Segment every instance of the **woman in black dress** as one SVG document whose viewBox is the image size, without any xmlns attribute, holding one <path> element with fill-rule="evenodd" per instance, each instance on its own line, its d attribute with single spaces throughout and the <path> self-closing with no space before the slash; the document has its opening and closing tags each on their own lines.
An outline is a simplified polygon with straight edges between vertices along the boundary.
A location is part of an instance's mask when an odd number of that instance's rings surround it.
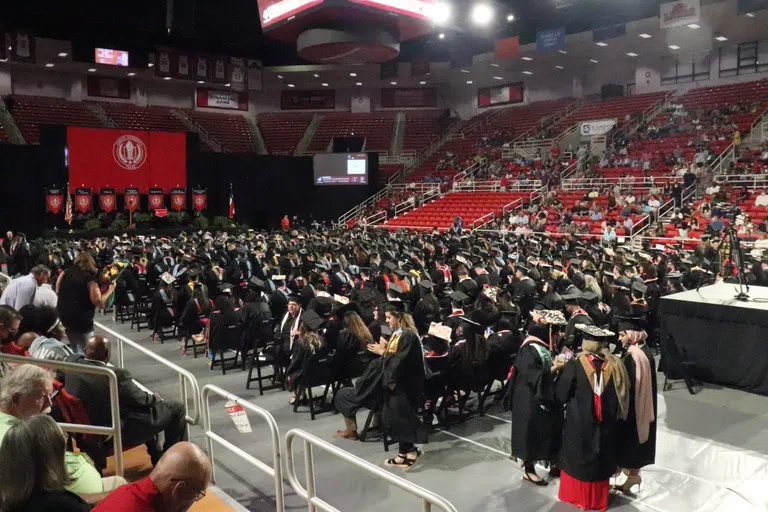
<svg viewBox="0 0 768 512">
<path fill-rule="evenodd" d="M 413 314 L 413 318 L 419 335 L 423 336 L 427 333 L 432 322 L 437 322 L 439 319 L 440 305 L 438 300 L 433 292 L 434 283 L 425 279 L 420 282 L 418 289 L 420 294 L 420 298 L 415 307 Z"/>
<path fill-rule="evenodd" d="M 623 361 L 627 371 L 629 386 L 629 406 L 627 420 L 623 424 L 621 430 L 621 441 L 619 449 L 618 466 L 624 469 L 621 478 L 627 477 L 616 489 L 626 493 L 635 485 L 641 485 L 640 468 L 655 463 L 657 403 L 657 381 L 655 360 L 646 342 L 648 336 L 641 326 L 641 319 L 625 318 L 619 324 L 619 338 L 624 348 Z"/>
<path fill-rule="evenodd" d="M 303 378 L 312 362 L 317 356 L 327 352 L 324 340 L 319 330 L 326 321 L 313 311 L 307 311 L 302 314 L 299 329 L 298 341 L 294 344 L 290 363 L 286 371 L 289 387 L 292 393 L 292 397 L 289 403 L 293 404 L 297 398 L 296 392 L 301 386 Z"/>
</svg>

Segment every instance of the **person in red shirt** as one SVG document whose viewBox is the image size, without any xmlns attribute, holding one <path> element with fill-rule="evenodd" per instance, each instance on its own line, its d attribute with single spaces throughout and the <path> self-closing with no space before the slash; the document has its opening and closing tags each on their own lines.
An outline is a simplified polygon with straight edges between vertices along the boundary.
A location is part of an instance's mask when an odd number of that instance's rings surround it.
<svg viewBox="0 0 768 512">
<path fill-rule="evenodd" d="M 19 337 L 17 342 L 10 341 L 0 345 L 0 353 L 11 355 L 29 357 L 30 355 L 28 351 L 32 343 L 38 336 L 36 333 L 28 332 Z"/>
<path fill-rule="evenodd" d="M 282 218 L 281 223 L 281 227 L 283 231 L 289 231 L 290 229 L 290 221 L 288 216 L 287 214 Z"/>
<path fill-rule="evenodd" d="M 113 491 L 92 510 L 92 512 L 186 512 L 195 502 L 204 498 L 212 475 L 212 467 L 209 458 L 198 446 L 188 442 L 180 442 L 171 447 L 160 459 L 148 477 L 128 485 L 122 486 Z"/>
</svg>

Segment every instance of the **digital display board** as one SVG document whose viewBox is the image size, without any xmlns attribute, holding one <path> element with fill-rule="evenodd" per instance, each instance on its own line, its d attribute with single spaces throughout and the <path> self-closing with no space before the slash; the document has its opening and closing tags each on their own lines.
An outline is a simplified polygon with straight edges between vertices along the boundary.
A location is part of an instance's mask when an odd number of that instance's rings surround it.
<svg viewBox="0 0 768 512">
<path fill-rule="evenodd" d="M 368 156 L 364 153 L 319 153 L 314 155 L 313 159 L 314 179 L 315 185 L 368 185 Z"/>
<path fill-rule="evenodd" d="M 129 52 L 120 50 L 100 48 L 95 48 L 95 63 L 108 65 L 128 67 L 129 63 Z"/>
<path fill-rule="evenodd" d="M 351 2 L 376 8 L 386 11 L 408 16 L 420 19 L 429 20 L 433 19 L 433 11 L 437 4 L 437 0 L 348 0 Z"/>
<path fill-rule="evenodd" d="M 276 23 L 294 16 L 303 11 L 321 4 L 325 1 L 323 0 L 258 0 L 258 5 L 262 30 L 266 30 Z"/>
</svg>

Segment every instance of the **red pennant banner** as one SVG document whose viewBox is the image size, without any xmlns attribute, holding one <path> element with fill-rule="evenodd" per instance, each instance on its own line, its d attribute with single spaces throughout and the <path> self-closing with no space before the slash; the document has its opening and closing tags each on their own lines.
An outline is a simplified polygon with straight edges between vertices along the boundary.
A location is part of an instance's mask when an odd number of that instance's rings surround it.
<svg viewBox="0 0 768 512">
<path fill-rule="evenodd" d="M 131 212 L 135 212 L 139 209 L 140 203 L 140 197 L 138 188 L 126 188 L 124 195 L 125 210 Z"/>
<path fill-rule="evenodd" d="M 60 213 L 63 205 L 64 205 L 64 197 L 62 189 L 47 189 L 46 200 L 47 211 L 56 214 Z"/>
<path fill-rule="evenodd" d="M 162 218 L 167 217 L 168 213 L 168 210 L 164 208 L 160 208 L 162 209 L 156 209 L 154 212 L 155 216 Z"/>
<path fill-rule="evenodd" d="M 193 206 L 196 211 L 201 211 L 207 208 L 207 189 L 193 189 L 192 194 Z"/>
<path fill-rule="evenodd" d="M 84 214 L 89 212 L 91 210 L 92 202 L 92 194 L 90 188 L 77 188 L 75 191 L 75 206 L 78 211 Z"/>
<path fill-rule="evenodd" d="M 111 188 L 101 188 L 99 196 L 99 203 L 101 210 L 107 213 L 110 213 L 116 209 L 116 194 L 115 189 Z"/>
<path fill-rule="evenodd" d="M 164 208 L 164 198 L 163 189 L 159 188 L 150 188 L 148 196 L 148 202 L 150 210 L 155 210 Z"/>
<path fill-rule="evenodd" d="M 186 189 L 182 188 L 172 188 L 170 192 L 171 204 L 172 209 L 176 211 L 182 211 L 185 209 L 186 199 Z"/>
</svg>

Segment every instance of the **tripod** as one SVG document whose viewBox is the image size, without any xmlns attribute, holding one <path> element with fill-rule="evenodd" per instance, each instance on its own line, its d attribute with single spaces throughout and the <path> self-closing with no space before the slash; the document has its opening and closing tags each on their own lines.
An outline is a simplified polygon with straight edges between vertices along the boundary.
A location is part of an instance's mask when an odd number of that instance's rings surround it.
<svg viewBox="0 0 768 512">
<path fill-rule="evenodd" d="M 738 285 L 736 299 L 742 301 L 749 301 L 749 286 L 746 279 L 744 267 L 745 262 L 743 252 L 735 226 L 736 214 L 734 214 L 730 224 L 727 229 L 727 234 L 729 246 L 729 260 L 731 264 L 736 266 L 738 277 Z"/>
</svg>

